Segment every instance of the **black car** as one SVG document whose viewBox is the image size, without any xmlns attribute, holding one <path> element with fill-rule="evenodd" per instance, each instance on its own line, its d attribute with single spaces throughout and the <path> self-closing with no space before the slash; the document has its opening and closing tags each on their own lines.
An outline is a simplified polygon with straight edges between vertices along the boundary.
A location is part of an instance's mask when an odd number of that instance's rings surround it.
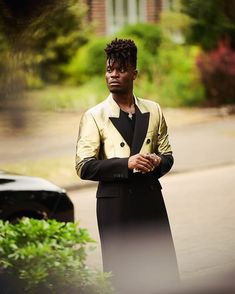
<svg viewBox="0 0 235 294">
<path fill-rule="evenodd" d="M 70 199 L 64 190 L 48 181 L 44 179 L 35 177 L 25 176 L 6 173 L 0 171 L 0 219 L 13 222 L 24 216 L 39 219 L 54 219 L 58 221 L 69 222 L 74 222 L 74 206 Z"/>
</svg>

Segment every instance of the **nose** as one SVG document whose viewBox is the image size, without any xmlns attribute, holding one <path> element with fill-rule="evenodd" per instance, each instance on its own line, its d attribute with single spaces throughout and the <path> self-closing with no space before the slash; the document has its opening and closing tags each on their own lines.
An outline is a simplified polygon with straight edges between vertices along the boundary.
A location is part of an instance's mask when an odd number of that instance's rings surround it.
<svg viewBox="0 0 235 294">
<path fill-rule="evenodd" d="M 119 71 L 117 69 L 113 69 L 111 73 L 111 76 L 112 78 L 120 76 L 119 75 Z"/>
</svg>

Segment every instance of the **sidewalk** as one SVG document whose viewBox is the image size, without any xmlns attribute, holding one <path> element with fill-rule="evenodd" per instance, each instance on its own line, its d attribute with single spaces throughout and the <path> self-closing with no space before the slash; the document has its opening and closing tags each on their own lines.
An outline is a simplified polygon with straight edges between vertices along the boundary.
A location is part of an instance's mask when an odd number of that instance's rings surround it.
<svg viewBox="0 0 235 294">
<path fill-rule="evenodd" d="M 204 122 L 169 130 L 171 144 L 174 153 L 175 163 L 172 172 L 178 173 L 179 172 L 184 172 L 192 170 L 200 170 L 222 165 L 227 165 L 235 163 L 235 116 L 231 116 L 220 119 L 222 118 L 212 121 Z"/>
</svg>

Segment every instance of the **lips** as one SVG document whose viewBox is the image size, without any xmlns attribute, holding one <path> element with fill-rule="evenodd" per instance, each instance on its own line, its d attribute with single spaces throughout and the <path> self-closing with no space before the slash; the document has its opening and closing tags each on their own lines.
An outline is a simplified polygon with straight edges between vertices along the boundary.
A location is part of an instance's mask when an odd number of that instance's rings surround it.
<svg viewBox="0 0 235 294">
<path fill-rule="evenodd" d="M 109 85 L 115 86 L 119 86 L 120 84 L 120 83 L 116 81 L 111 81 L 113 82 L 109 82 Z"/>
</svg>

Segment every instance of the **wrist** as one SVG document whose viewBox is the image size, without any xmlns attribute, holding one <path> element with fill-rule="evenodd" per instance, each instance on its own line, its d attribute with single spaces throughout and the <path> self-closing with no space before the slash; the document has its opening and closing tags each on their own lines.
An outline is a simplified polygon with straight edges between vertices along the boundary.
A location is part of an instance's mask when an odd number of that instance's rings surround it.
<svg viewBox="0 0 235 294">
<path fill-rule="evenodd" d="M 129 157 L 128 160 L 128 169 L 133 170 L 134 169 L 133 162 L 133 161 L 131 157 Z"/>
</svg>

